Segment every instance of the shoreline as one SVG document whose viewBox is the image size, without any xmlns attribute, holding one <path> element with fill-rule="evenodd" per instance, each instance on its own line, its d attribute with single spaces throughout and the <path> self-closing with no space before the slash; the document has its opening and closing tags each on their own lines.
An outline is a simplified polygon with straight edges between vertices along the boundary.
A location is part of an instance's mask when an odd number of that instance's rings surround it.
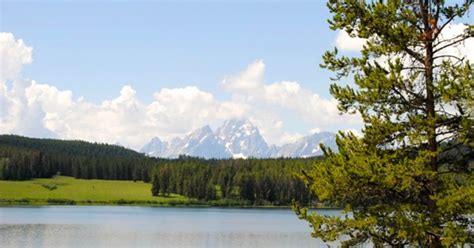
<svg viewBox="0 0 474 248">
<path fill-rule="evenodd" d="M 0 180 L 0 206 L 49 206 L 53 205 L 88 206 L 128 206 L 161 207 L 185 207 L 208 208 L 216 207 L 221 208 L 239 208 L 243 209 L 247 208 L 270 209 L 292 209 L 291 201 L 280 204 L 276 202 L 273 204 L 264 200 L 248 201 L 236 198 L 227 199 L 227 198 L 222 199 L 218 196 L 213 200 L 196 199 L 173 193 L 166 195 L 152 196 L 151 191 L 151 184 L 139 181 L 88 179 L 90 180 L 72 178 L 72 177 L 59 176 L 52 178 L 43 178 L 21 181 L 12 181 Z M 320 209 L 334 209 L 318 202 L 311 208 Z"/>
<path fill-rule="evenodd" d="M 13 199 L 9 200 L 5 199 L 0 199 L 0 207 L 31 207 L 54 206 L 125 206 L 148 207 L 180 208 L 217 208 L 240 209 L 287 209 L 291 210 L 293 208 L 290 206 L 274 206 L 266 205 L 268 206 L 248 205 L 231 204 L 229 205 L 222 204 L 190 203 L 145 203 L 141 202 L 131 203 L 118 203 L 118 201 L 110 202 L 76 201 L 70 200 L 66 200 L 69 202 L 53 202 L 45 200 L 33 199 L 27 199 L 30 200 L 36 200 L 32 202 L 30 201 L 25 203 L 24 199 L 18 200 Z M 342 210 L 341 208 L 329 207 L 312 207 L 308 209 L 315 210 L 321 209 L 326 210 Z"/>
</svg>

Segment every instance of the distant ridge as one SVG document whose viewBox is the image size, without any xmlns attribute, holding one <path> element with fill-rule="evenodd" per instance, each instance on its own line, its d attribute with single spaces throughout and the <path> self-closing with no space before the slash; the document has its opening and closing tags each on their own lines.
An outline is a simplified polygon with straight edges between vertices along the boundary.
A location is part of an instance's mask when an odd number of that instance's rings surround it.
<svg viewBox="0 0 474 248">
<path fill-rule="evenodd" d="M 322 132 L 303 137 L 292 143 L 284 145 L 280 147 L 273 145 L 268 145 L 260 133 L 258 128 L 246 119 L 232 119 L 226 121 L 213 132 L 209 126 L 205 126 L 192 132 L 183 138 L 175 138 L 168 142 L 164 141 L 157 137 L 153 138 L 139 151 L 149 156 L 167 158 L 175 158 L 181 155 L 206 158 L 274 158 L 278 157 L 301 158 L 318 156 L 322 155 L 319 145 L 321 143 L 335 150 L 337 149 L 335 141 L 336 134 L 329 132 Z"/>
<path fill-rule="evenodd" d="M 86 156 L 92 157 L 96 156 L 105 157 L 144 157 L 143 154 L 116 144 L 99 143 L 95 143 L 79 140 L 67 140 L 44 138 L 32 138 L 23 136 L 8 134 L 2 134 L 0 137 L 0 145 L 9 146 L 22 149 L 27 149 L 40 151 L 48 153 L 65 154 L 69 155 Z"/>
</svg>

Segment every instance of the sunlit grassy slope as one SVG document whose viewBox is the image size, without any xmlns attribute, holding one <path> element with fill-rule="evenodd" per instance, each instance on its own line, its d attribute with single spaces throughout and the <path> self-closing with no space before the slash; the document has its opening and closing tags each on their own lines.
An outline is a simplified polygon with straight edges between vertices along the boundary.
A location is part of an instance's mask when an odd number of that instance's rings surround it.
<svg viewBox="0 0 474 248">
<path fill-rule="evenodd" d="M 94 180 L 76 179 L 69 177 L 60 176 L 49 179 L 36 179 L 24 181 L 6 181 L 0 180 L 0 203 L 7 203 L 43 204 L 47 203 L 84 204 L 157 204 L 161 205 L 174 204 L 183 204 L 189 201 L 189 199 L 180 195 L 172 194 L 168 197 L 153 197 L 151 194 L 151 184 L 142 182 L 110 180 Z"/>
</svg>

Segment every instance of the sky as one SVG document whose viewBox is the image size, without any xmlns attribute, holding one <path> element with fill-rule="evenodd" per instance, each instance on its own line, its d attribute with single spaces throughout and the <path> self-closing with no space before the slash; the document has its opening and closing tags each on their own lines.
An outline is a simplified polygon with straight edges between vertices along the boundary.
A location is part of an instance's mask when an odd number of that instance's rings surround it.
<svg viewBox="0 0 474 248">
<path fill-rule="evenodd" d="M 362 126 L 359 116 L 341 115 L 337 109 L 337 101 L 329 95 L 330 73 L 319 67 L 323 53 L 337 46 L 345 54 L 357 54 L 364 42 L 351 38 L 344 33 L 330 30 L 327 21 L 330 15 L 323 1 L 129 1 L 0 1 L 0 48 L 1 54 L 0 133 L 12 133 L 29 136 L 84 140 L 120 144 L 138 149 L 155 136 L 165 140 L 185 135 L 195 129 L 208 124 L 215 128 L 228 118 L 247 118 L 257 126 L 268 143 L 280 145 L 318 131 L 359 130 Z"/>
</svg>

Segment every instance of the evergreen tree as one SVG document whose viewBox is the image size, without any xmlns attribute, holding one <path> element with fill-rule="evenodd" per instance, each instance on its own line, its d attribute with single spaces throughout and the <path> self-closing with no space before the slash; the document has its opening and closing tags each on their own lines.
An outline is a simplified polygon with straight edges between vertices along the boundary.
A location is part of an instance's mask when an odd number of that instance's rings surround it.
<svg viewBox="0 0 474 248">
<path fill-rule="evenodd" d="M 160 192 L 160 184 L 158 175 L 155 173 L 153 177 L 152 184 L 152 186 L 151 191 L 153 196 L 158 196 Z"/>
<path fill-rule="evenodd" d="M 246 174 L 241 178 L 239 187 L 240 191 L 240 195 L 242 199 L 247 200 L 253 202 L 255 199 L 255 184 L 253 179 L 250 175 Z"/>
<path fill-rule="evenodd" d="M 169 166 L 167 165 L 163 166 L 165 167 L 160 168 L 159 173 L 159 184 L 160 190 L 162 193 L 162 195 L 166 196 L 170 194 L 170 186 L 171 170 Z"/>
<path fill-rule="evenodd" d="M 207 201 L 211 200 L 215 200 L 216 198 L 215 186 L 210 180 L 207 184 L 206 189 L 205 200 Z"/>
<path fill-rule="evenodd" d="M 335 81 L 345 77 L 353 76 L 356 88 L 334 84 L 330 88 L 331 93 L 339 102 L 341 112 L 352 113 L 358 112 L 364 121 L 363 137 L 340 133 L 337 140 L 339 154 L 324 148 L 325 158 L 303 177 L 319 200 L 343 207 L 353 215 L 347 218 L 323 216 L 309 213 L 296 204 L 295 208 L 300 217 L 309 221 L 313 228 L 313 236 L 329 241 L 342 237 L 348 238 L 341 245 L 346 247 L 370 241 L 378 247 L 385 246 L 450 247 L 474 242 L 472 234 L 474 199 L 473 177 L 469 162 L 473 158 L 474 132 L 473 108 L 474 76 L 472 65 L 464 56 L 450 53 L 448 49 L 474 37 L 474 26 L 469 24 L 464 32 L 452 37 L 446 36 L 446 31 L 453 20 L 466 14 L 472 5 L 473 0 L 467 0 L 448 6 L 449 1 L 437 0 L 390 0 L 384 1 L 330 0 L 328 6 L 333 15 L 330 25 L 333 30 L 345 30 L 350 36 L 368 39 L 359 57 L 338 56 L 337 50 L 325 53 L 322 66 L 336 73 Z"/>
</svg>

